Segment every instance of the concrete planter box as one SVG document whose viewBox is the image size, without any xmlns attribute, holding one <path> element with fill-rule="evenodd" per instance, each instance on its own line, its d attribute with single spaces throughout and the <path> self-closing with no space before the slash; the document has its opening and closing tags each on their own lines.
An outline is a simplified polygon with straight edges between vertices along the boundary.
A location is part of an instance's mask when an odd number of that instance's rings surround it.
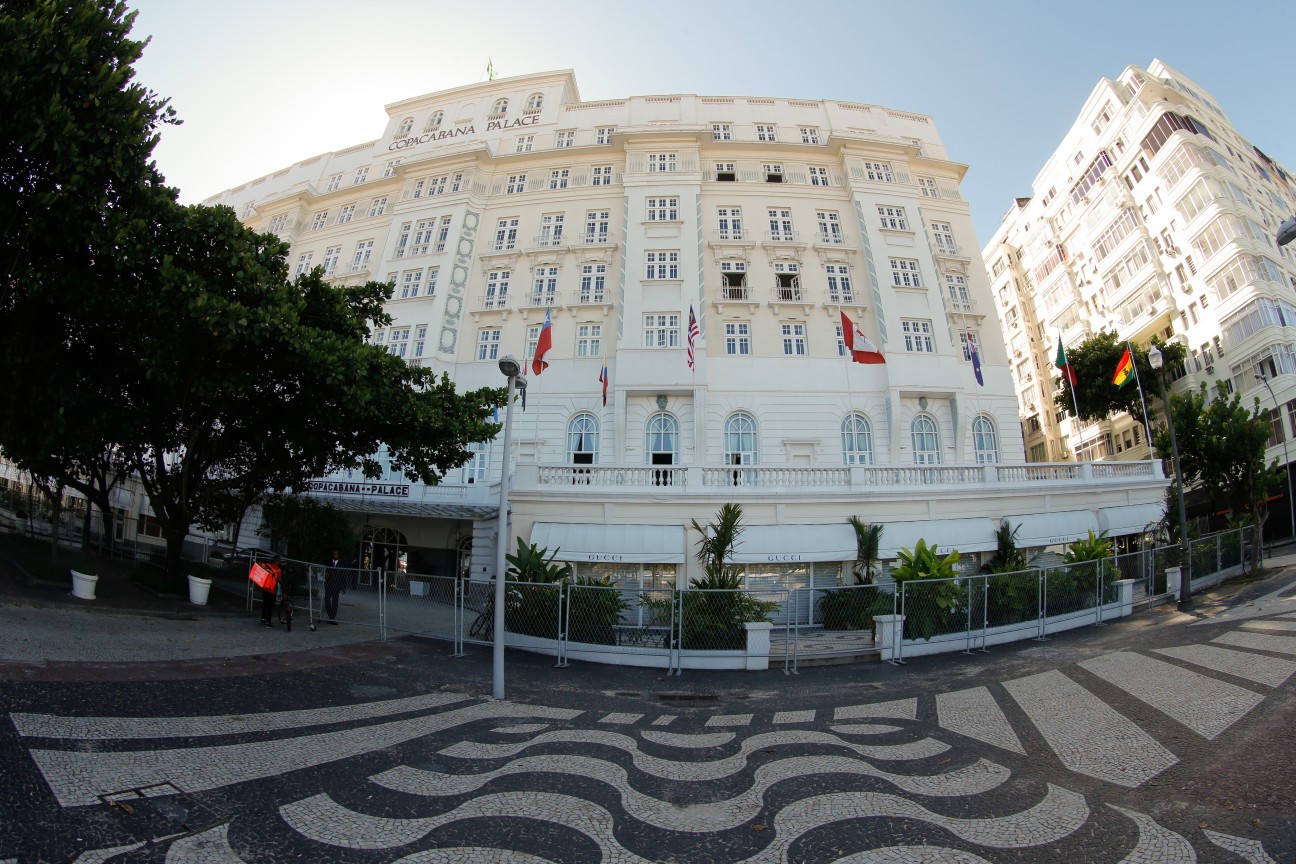
<svg viewBox="0 0 1296 864">
<path fill-rule="evenodd" d="M 758 671 L 768 669 L 771 624 L 763 622 L 751 622 L 744 625 L 747 635 L 746 650 L 702 650 L 658 648 L 596 644 L 567 641 L 562 652 L 563 659 L 605 664 L 665 669 L 674 667 L 673 659 L 677 656 L 679 668 L 688 669 L 735 670 Z M 509 632 L 505 636 L 505 646 L 557 657 L 559 653 L 558 640 Z"/>
</svg>

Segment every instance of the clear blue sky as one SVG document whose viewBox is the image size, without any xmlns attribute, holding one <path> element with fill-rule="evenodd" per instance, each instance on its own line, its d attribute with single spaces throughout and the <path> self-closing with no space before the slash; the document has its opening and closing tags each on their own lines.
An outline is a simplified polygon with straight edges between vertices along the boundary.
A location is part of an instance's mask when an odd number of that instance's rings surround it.
<svg viewBox="0 0 1296 864">
<path fill-rule="evenodd" d="M 971 205 L 979 245 L 984 244 L 1015 197 L 1029 195 L 1034 176 L 1061 140 L 1097 81 L 1159 57 L 1214 95 L 1242 135 L 1289 168 L 1296 168 L 1296 87 L 1288 58 L 1296 24 L 1296 5 L 1291 0 L 1073 3 L 930 0 L 794 3 L 655 0 L 651 3 L 533 2 L 448 3 L 423 0 L 221 0 L 127 0 L 140 13 L 133 35 L 154 38 L 138 67 L 140 80 L 171 100 L 186 125 L 166 130 L 155 154 L 160 167 L 187 204 L 310 156 L 376 138 L 384 124 L 383 104 L 480 80 L 489 56 L 501 77 L 571 67 L 586 100 L 649 94 L 683 93 L 823 98 L 874 104 L 932 115 L 952 159 L 971 166 L 962 188 Z"/>
</svg>

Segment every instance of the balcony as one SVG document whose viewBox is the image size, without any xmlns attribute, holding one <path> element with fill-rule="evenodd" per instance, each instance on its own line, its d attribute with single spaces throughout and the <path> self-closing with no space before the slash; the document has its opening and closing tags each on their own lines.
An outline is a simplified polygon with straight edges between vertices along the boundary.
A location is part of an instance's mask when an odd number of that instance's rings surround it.
<svg viewBox="0 0 1296 864">
<path fill-rule="evenodd" d="M 574 305 L 595 305 L 608 304 L 607 294 L 604 289 L 592 289 L 588 290 L 581 290 L 577 293 Z"/>
<path fill-rule="evenodd" d="M 827 301 L 829 305 L 848 306 L 857 306 L 862 307 L 865 305 L 862 298 L 859 293 L 852 290 L 848 291 L 834 290 L 830 289 L 827 293 Z"/>
<path fill-rule="evenodd" d="M 723 285 L 719 288 L 718 299 L 723 302 L 751 302 L 751 289 L 745 285 Z"/>
<path fill-rule="evenodd" d="M 535 308 L 554 307 L 561 307 L 560 296 L 557 292 L 532 292 L 524 296 L 521 306 L 526 307 Z"/>
<path fill-rule="evenodd" d="M 808 302 L 805 291 L 798 285 L 791 286 L 779 286 L 772 289 L 770 293 L 770 303 L 803 303 Z"/>
<path fill-rule="evenodd" d="M 502 310 L 510 307 L 508 294 L 502 295 L 491 295 L 480 299 L 476 307 L 477 311 L 483 311 Z"/>
</svg>

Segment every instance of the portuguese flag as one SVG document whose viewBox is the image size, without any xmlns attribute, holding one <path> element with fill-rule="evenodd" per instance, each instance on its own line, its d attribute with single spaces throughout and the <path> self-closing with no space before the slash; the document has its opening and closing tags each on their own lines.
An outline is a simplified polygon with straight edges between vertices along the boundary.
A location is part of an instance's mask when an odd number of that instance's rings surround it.
<svg viewBox="0 0 1296 864">
<path fill-rule="evenodd" d="M 1129 347 L 1127 346 L 1113 376 L 1113 384 L 1117 386 L 1122 386 L 1134 376 L 1134 372 L 1133 363 Z"/>
<path fill-rule="evenodd" d="M 1061 372 L 1062 377 L 1066 380 L 1073 386 L 1077 385 L 1078 381 L 1075 371 L 1068 364 L 1063 344 L 1060 335 L 1055 364 Z"/>
</svg>

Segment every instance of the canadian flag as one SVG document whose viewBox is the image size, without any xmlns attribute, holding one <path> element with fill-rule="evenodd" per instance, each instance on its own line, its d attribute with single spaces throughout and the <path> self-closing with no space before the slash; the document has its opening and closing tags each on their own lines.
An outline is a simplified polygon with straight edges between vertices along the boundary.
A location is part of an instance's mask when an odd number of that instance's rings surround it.
<svg viewBox="0 0 1296 864">
<path fill-rule="evenodd" d="M 864 364 L 879 364 L 886 363 L 883 355 L 871 341 L 865 336 L 856 323 L 851 321 L 844 311 L 840 311 L 843 338 L 846 348 L 850 352 L 853 362 Z"/>
</svg>

